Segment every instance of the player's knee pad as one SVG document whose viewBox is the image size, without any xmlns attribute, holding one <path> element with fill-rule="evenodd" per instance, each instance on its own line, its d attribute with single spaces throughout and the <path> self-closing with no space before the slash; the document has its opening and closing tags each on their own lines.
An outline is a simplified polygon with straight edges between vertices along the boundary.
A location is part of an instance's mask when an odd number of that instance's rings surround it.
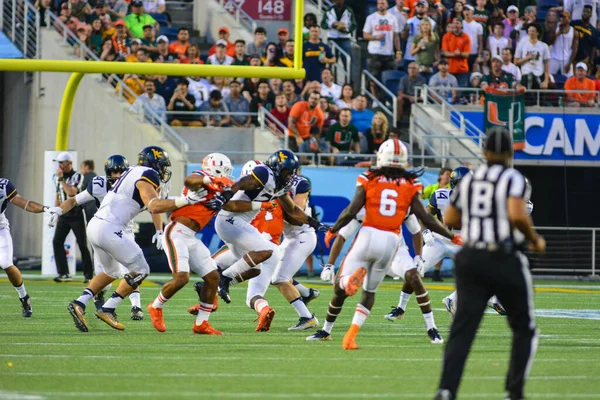
<svg viewBox="0 0 600 400">
<path fill-rule="evenodd" d="M 140 274 L 135 272 L 130 272 L 123 277 L 130 287 L 131 286 L 134 290 L 138 288 L 139 286 L 147 276 L 147 275 Z"/>
</svg>

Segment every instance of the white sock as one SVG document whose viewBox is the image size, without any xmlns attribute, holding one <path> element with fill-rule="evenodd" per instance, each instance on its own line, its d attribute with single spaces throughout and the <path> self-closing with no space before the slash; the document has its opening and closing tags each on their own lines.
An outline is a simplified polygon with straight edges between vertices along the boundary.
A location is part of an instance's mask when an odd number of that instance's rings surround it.
<svg viewBox="0 0 600 400">
<path fill-rule="evenodd" d="M 306 287 L 295 280 L 292 280 L 293 284 L 298 291 L 302 297 L 306 297 L 310 296 L 311 293 L 309 288 Z"/>
<path fill-rule="evenodd" d="M 361 304 L 358 304 L 355 309 L 355 313 L 352 320 L 352 324 L 361 327 L 363 325 L 370 313 L 370 311 L 365 307 Z"/>
<path fill-rule="evenodd" d="M 152 307 L 155 308 L 162 309 L 164 305 L 168 300 L 169 299 L 165 298 L 161 291 L 152 304 Z"/>
<path fill-rule="evenodd" d="M 497 297 L 496 296 L 497 295 L 492 296 L 488 301 L 490 303 L 495 303 L 500 304 L 500 303 Z"/>
<path fill-rule="evenodd" d="M 350 275 L 346 275 L 348 276 L 344 276 L 339 279 L 339 285 L 341 289 L 345 290 L 345 289 L 350 277 Z"/>
<path fill-rule="evenodd" d="M 427 330 L 434 328 L 438 329 L 437 328 L 434 321 L 434 316 L 432 311 L 431 311 L 427 313 L 423 313 L 423 316 L 425 320 L 427 328 Z"/>
<path fill-rule="evenodd" d="M 290 303 L 294 308 L 298 314 L 300 318 L 312 318 L 312 314 L 308 309 L 300 296 L 298 298 L 290 302 Z"/>
<path fill-rule="evenodd" d="M 19 298 L 23 298 L 27 296 L 27 292 L 25 288 L 24 282 L 21 282 L 23 283 L 19 286 L 14 286 L 15 290 L 18 292 Z"/>
<path fill-rule="evenodd" d="M 267 301 L 264 299 L 260 299 L 255 302 L 254 307 L 255 311 L 260 314 L 263 308 L 267 307 L 269 305 Z"/>
<path fill-rule="evenodd" d="M 94 297 L 94 294 L 90 289 L 86 288 L 76 301 L 86 306 L 90 300 Z"/>
<path fill-rule="evenodd" d="M 327 321 L 325 321 L 323 328 L 324 331 L 330 334 L 332 330 L 335 323 L 335 321 L 331 322 Z"/>
<path fill-rule="evenodd" d="M 232 279 L 236 279 L 237 275 L 239 275 L 251 269 L 251 267 L 245 260 L 243 256 L 242 258 L 237 261 L 233 264 L 226 270 L 223 272 L 223 276 L 225 276 Z"/>
<path fill-rule="evenodd" d="M 140 292 L 136 291 L 135 291 L 131 293 L 129 297 L 130 301 L 131 301 L 132 307 L 136 307 L 141 308 L 141 303 Z"/>
<path fill-rule="evenodd" d="M 213 308 L 213 304 L 203 303 L 205 302 L 200 302 L 200 306 L 198 312 L 196 320 L 196 325 L 201 325 L 204 321 L 208 321 L 208 320 Z"/>
<path fill-rule="evenodd" d="M 402 310 L 406 310 L 407 305 L 410 299 L 412 294 L 404 293 L 406 292 L 401 291 L 400 297 L 399 300 L 398 307 L 404 309 Z"/>
<path fill-rule="evenodd" d="M 123 297 L 116 292 L 114 292 L 108 301 L 106 301 L 102 308 L 105 309 L 116 309 L 120 304 L 123 300 Z"/>
</svg>

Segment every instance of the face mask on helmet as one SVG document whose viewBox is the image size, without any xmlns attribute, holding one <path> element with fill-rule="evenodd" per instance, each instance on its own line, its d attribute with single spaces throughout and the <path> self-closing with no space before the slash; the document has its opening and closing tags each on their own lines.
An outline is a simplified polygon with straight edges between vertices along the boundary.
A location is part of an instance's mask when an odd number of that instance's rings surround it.
<svg viewBox="0 0 600 400">
<path fill-rule="evenodd" d="M 288 150 L 281 150 L 272 154 L 265 163 L 274 173 L 276 182 L 280 188 L 290 185 L 293 179 L 296 174 L 300 164 L 297 156 L 292 152 Z"/>
</svg>

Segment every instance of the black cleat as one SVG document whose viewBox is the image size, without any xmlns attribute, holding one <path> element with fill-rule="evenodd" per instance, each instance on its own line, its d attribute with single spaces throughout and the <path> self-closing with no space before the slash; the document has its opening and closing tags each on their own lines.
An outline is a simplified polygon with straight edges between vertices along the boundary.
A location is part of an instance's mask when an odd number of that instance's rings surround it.
<svg viewBox="0 0 600 400">
<path fill-rule="evenodd" d="M 405 311 L 400 307 L 393 307 L 392 305 L 392 310 L 387 314 L 383 317 L 386 319 L 393 322 L 399 319 L 403 319 L 404 317 Z"/>
<path fill-rule="evenodd" d="M 72 279 L 69 275 L 65 274 L 61 275 L 60 275 L 54 278 L 54 281 L 58 283 L 64 282 L 68 282 L 72 281 Z"/>
<path fill-rule="evenodd" d="M 231 279 L 223 275 L 221 275 L 220 284 L 219 283 L 218 293 L 222 300 L 226 303 L 231 303 L 231 298 L 229 292 L 229 285 L 231 281 Z"/>
<path fill-rule="evenodd" d="M 104 303 L 105 303 L 105 299 L 104 296 L 105 292 L 101 291 L 95 296 L 94 302 L 96 309 L 96 311 L 100 311 L 101 310 Z"/>
<path fill-rule="evenodd" d="M 427 334 L 432 344 L 442 344 L 444 343 L 443 339 L 436 328 L 432 328 L 427 331 Z"/>
<path fill-rule="evenodd" d="M 200 296 L 204 283 L 199 281 L 200 282 L 196 282 L 193 287 L 197 294 L 199 299 L 199 301 L 201 301 Z"/>
<path fill-rule="evenodd" d="M 143 320 L 144 316 L 144 314 L 141 308 L 134 306 L 131 309 L 131 319 L 136 321 L 140 321 Z"/>
<path fill-rule="evenodd" d="M 303 297 L 302 298 L 303 302 L 306 304 L 307 304 L 311 301 L 319 297 L 320 295 L 320 291 L 316 289 L 311 288 L 309 289 L 310 293 L 309 296 Z"/>
<path fill-rule="evenodd" d="M 22 313 L 23 317 L 28 318 L 32 316 L 32 309 L 31 300 L 29 294 L 24 297 L 19 299 L 21 303 L 22 307 Z"/>
</svg>

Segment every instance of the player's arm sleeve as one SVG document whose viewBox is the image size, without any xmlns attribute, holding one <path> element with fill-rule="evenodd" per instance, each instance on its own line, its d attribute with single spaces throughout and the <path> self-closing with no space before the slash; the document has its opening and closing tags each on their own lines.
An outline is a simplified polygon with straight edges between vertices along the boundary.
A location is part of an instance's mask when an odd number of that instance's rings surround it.
<svg viewBox="0 0 600 400">
<path fill-rule="evenodd" d="M 262 165 L 259 165 L 254 168 L 252 172 L 252 176 L 264 187 L 267 183 L 269 179 L 269 173 L 268 168 Z"/>
<path fill-rule="evenodd" d="M 357 178 L 356 184 L 357 188 L 359 186 L 361 186 L 366 189 L 369 179 L 367 175 L 365 173 L 361 173 Z"/>
<path fill-rule="evenodd" d="M 159 173 L 153 170 L 149 169 L 143 172 L 141 176 L 136 182 L 136 185 L 138 181 L 143 181 L 151 184 L 154 188 L 154 189 L 158 189 L 160 185 L 160 178 L 158 174 Z"/>
<path fill-rule="evenodd" d="M 418 220 L 414 214 L 410 214 L 408 218 L 406 219 L 404 223 L 407 228 L 412 235 L 418 234 L 421 230 L 421 226 Z"/>
<path fill-rule="evenodd" d="M 17 190 L 13 183 L 9 180 L 7 180 L 6 183 L 6 189 L 7 199 L 10 201 L 15 198 L 18 194 Z"/>
<path fill-rule="evenodd" d="M 338 234 L 347 240 L 358 231 L 361 225 L 361 222 L 354 218 L 345 226 L 339 230 Z"/>
<path fill-rule="evenodd" d="M 88 189 L 85 190 L 79 193 L 75 196 L 75 200 L 78 205 L 84 204 L 93 200 L 94 200 L 94 198 L 90 191 L 89 185 L 88 184 Z M 91 180 L 90 183 L 91 184 Z"/>
</svg>

